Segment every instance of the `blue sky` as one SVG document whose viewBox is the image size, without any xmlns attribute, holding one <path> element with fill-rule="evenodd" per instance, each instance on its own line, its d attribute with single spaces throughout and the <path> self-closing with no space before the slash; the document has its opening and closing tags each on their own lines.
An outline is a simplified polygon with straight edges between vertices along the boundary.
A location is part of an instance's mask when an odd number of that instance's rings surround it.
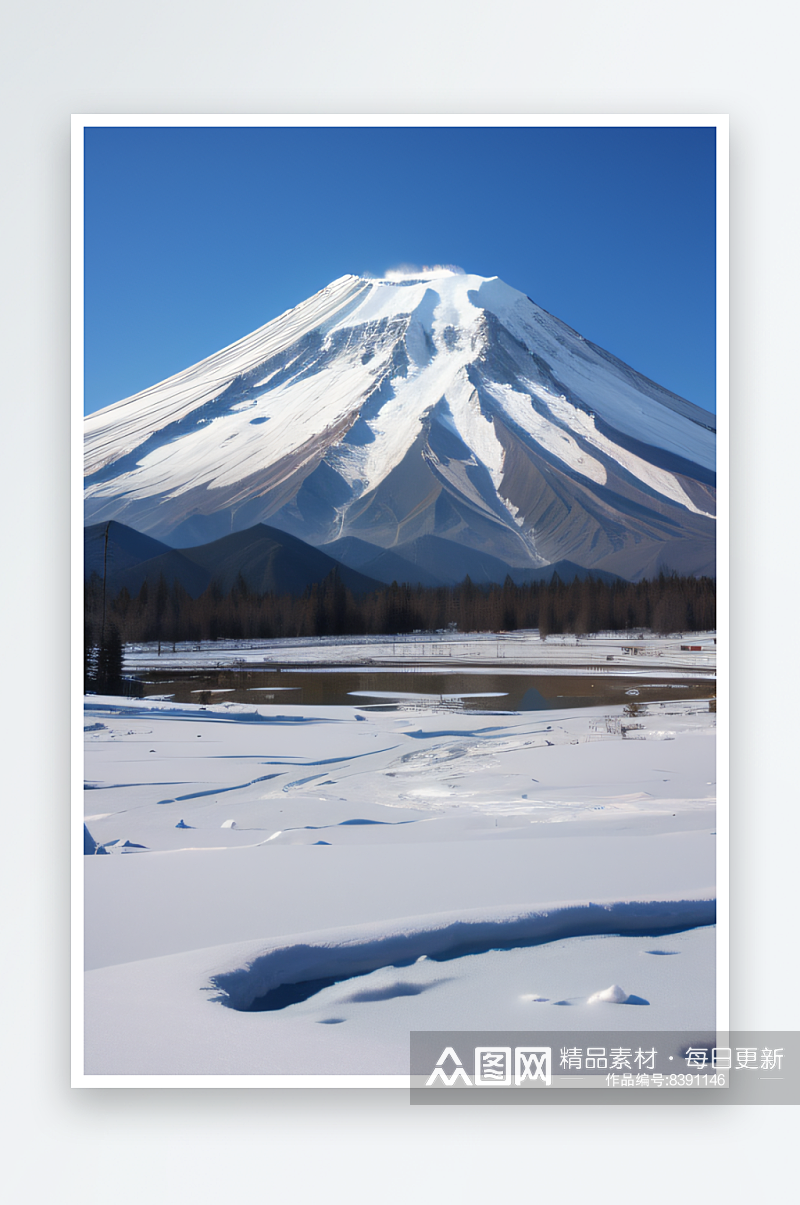
<svg viewBox="0 0 800 1205">
<path fill-rule="evenodd" d="M 484 276 L 497 276 L 653 380 L 710 411 L 715 409 L 715 130 L 704 128 L 95 128 L 85 132 L 85 409 L 87 413 L 144 389 L 233 342 L 347 272 L 381 274 L 393 265 L 450 263 Z"/>
</svg>

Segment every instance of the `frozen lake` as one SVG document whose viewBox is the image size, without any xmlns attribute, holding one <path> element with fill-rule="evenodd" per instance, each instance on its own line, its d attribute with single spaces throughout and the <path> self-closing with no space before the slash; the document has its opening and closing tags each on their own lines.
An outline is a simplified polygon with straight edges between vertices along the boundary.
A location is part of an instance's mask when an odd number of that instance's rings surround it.
<svg viewBox="0 0 800 1205">
<path fill-rule="evenodd" d="M 146 698 L 167 698 L 182 703 L 206 704 L 224 701 L 240 703 L 284 703 L 296 706 L 331 706 L 354 705 L 362 709 L 403 709 L 434 706 L 507 712 L 644 703 L 663 700 L 700 701 L 715 698 L 716 681 L 603 674 L 533 674 L 525 669 L 514 671 L 450 667 L 437 671 L 413 665 L 407 668 L 317 667 L 300 666 L 262 669 L 234 667 L 193 669 L 147 673 L 130 693 Z"/>
</svg>

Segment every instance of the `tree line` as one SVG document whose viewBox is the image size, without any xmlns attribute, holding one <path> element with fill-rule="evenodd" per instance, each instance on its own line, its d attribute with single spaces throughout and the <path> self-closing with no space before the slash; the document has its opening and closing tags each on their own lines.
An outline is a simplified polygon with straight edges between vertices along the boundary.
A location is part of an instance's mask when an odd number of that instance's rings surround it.
<svg viewBox="0 0 800 1205">
<path fill-rule="evenodd" d="M 476 585 L 468 577 L 458 586 L 432 588 L 393 584 L 366 596 L 354 596 L 334 570 L 323 582 L 311 586 L 301 597 L 251 591 L 242 575 L 226 595 L 214 582 L 195 600 L 177 581 L 170 586 L 162 575 L 154 587 L 146 582 L 134 597 L 125 589 L 104 602 L 102 580 L 95 572 L 85 588 L 85 632 L 88 672 L 112 674 L 116 669 L 117 642 L 176 642 L 227 639 L 393 634 L 450 629 L 464 632 L 538 629 L 541 635 L 647 629 L 659 634 L 716 629 L 716 580 L 663 574 L 657 578 L 633 583 L 622 581 L 607 582 L 590 577 L 564 582 L 555 574 L 550 581 L 518 585 L 508 577 L 502 585 Z"/>
</svg>

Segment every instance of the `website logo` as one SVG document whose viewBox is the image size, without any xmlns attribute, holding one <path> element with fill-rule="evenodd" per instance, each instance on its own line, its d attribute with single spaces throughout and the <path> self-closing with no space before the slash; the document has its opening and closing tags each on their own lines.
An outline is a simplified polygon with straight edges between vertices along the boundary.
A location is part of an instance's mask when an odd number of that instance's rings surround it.
<svg viewBox="0 0 800 1205">
<path fill-rule="evenodd" d="M 551 1086 L 551 1047 L 515 1047 L 512 1053 L 512 1047 L 497 1047 L 479 1046 L 474 1048 L 474 1074 L 472 1082 L 453 1046 L 448 1046 L 443 1051 L 425 1085 L 429 1087 L 439 1080 L 446 1088 L 454 1085 L 483 1087 L 500 1086 L 520 1086 L 538 1081 L 547 1086 Z"/>
<path fill-rule="evenodd" d="M 448 1087 L 452 1086 L 454 1082 L 460 1078 L 465 1086 L 472 1086 L 470 1081 L 457 1054 L 452 1047 L 447 1047 L 441 1055 L 433 1072 L 426 1083 L 426 1087 L 431 1086 L 437 1079 L 441 1079 L 444 1085 Z M 452 1060 L 454 1069 L 448 1077 L 444 1069 L 448 1058 Z"/>
</svg>

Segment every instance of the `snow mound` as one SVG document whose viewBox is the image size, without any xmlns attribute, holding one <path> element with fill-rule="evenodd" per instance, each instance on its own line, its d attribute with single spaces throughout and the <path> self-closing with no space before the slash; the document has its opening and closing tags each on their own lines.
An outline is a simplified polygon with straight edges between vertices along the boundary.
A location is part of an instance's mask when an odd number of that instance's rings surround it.
<svg viewBox="0 0 800 1205">
<path fill-rule="evenodd" d="M 618 985 L 614 984 L 607 988 L 595 993 L 588 998 L 588 1003 L 605 1002 L 621 1004 L 627 1002 L 630 998 L 628 993 Z"/>
</svg>

